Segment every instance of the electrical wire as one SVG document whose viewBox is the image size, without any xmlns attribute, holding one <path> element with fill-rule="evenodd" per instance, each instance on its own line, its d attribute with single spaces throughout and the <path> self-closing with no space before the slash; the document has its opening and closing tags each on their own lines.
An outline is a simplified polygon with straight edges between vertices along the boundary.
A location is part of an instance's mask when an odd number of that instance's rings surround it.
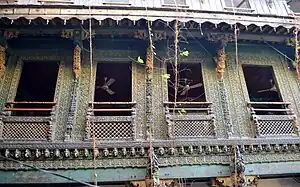
<svg viewBox="0 0 300 187">
<path fill-rule="evenodd" d="M 81 181 L 70 177 L 64 176 L 66 175 L 59 174 L 55 172 L 50 171 L 42 169 L 32 165 L 27 164 L 23 162 L 10 158 L 5 157 L 1 155 L 0 154 L 0 158 L 10 161 L 18 163 L 21 165 L 23 165 L 30 168 L 37 170 L 43 173 L 47 173 L 47 174 L 56 176 L 62 178 L 72 181 L 88 186 L 93 187 L 97 187 L 97 186 Z"/>
<path fill-rule="evenodd" d="M 93 51 L 92 34 L 92 17 L 91 4 L 92 0 L 89 0 L 89 35 L 89 49 L 90 67 L 90 80 L 89 91 L 91 92 L 92 85 L 93 73 Z M 93 131 L 92 129 L 93 135 L 92 133 L 93 142 L 92 140 L 93 152 L 93 160 L 94 178 L 94 183 L 96 187 L 97 185 L 97 181 L 96 164 L 96 156 L 95 152 L 96 148 L 95 128 L 95 125 L 93 124 L 89 124 L 92 125 Z M 94 108 L 93 102 L 92 104 L 92 108 Z"/>
</svg>

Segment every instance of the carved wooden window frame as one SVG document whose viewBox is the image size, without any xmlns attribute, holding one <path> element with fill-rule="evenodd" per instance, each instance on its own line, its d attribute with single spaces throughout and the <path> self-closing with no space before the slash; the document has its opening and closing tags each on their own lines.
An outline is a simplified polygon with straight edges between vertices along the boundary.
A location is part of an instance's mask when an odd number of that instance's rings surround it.
<svg viewBox="0 0 300 187">
<path fill-rule="evenodd" d="M 199 61 L 198 59 L 190 58 L 189 57 L 186 61 L 178 62 L 181 64 L 199 64 L 201 67 L 201 71 L 203 83 L 205 99 L 206 102 L 208 100 L 207 95 L 207 90 L 206 85 L 208 85 L 205 80 L 205 78 L 204 73 L 205 75 L 204 66 L 205 66 L 204 63 L 200 62 Z M 166 92 L 164 92 L 168 94 L 164 94 L 164 101 L 170 102 L 168 96 L 169 93 L 168 88 L 168 82 L 166 81 L 165 80 L 166 84 Z M 167 63 L 165 66 L 165 71 L 167 75 Z"/>
<path fill-rule="evenodd" d="M 56 52 L 51 52 L 51 53 L 43 51 L 34 51 L 28 50 L 30 51 L 17 51 L 16 57 L 18 57 L 15 62 L 11 61 L 9 63 L 13 63 L 14 69 L 12 75 L 11 82 L 6 100 L 4 102 L 10 101 L 14 101 L 16 96 L 18 87 L 20 80 L 24 63 L 26 61 L 55 61 L 59 63 L 59 68 L 58 70 L 54 96 L 53 100 L 56 104 L 54 112 L 51 116 L 52 125 L 50 126 L 48 132 L 50 136 L 46 138 L 50 141 L 54 140 L 55 134 L 56 123 L 54 122 L 57 120 L 59 112 L 57 111 L 61 110 L 61 106 L 59 106 L 59 100 L 61 96 L 62 88 L 63 74 L 65 63 L 65 58 Z M 22 117 L 16 116 L 9 116 L 9 121 L 14 122 L 15 120 L 19 121 L 19 120 L 23 121 Z M 26 116 L 26 121 L 31 120 L 35 121 L 36 120 L 41 120 L 41 118 L 36 118 L 32 116 Z M 30 139 L 26 139 L 26 141 L 44 141 L 42 140 Z M 0 134 L 0 139 L 2 138 L 2 134 Z M 26 55 L 31 54 L 33 55 Z"/>
<path fill-rule="evenodd" d="M 127 63 L 127 62 L 131 63 L 131 67 L 132 69 L 131 73 L 132 73 L 131 77 L 132 81 L 131 86 L 131 101 L 134 102 L 136 101 L 137 90 L 135 89 L 137 80 L 136 79 L 137 75 L 136 77 L 137 70 L 136 72 L 137 67 L 135 62 L 131 59 L 127 57 L 114 57 L 114 54 L 117 54 L 121 51 L 115 51 L 113 50 L 109 52 L 111 54 L 107 55 L 107 51 L 104 51 L 96 52 L 96 57 L 92 60 L 96 63 L 93 63 L 92 74 L 92 81 L 89 95 L 90 95 L 89 101 L 94 101 L 95 87 L 96 79 L 97 67 L 98 63 L 110 63 L 118 62 L 123 63 L 121 62 Z M 134 54 L 136 52 L 132 52 L 134 56 Z"/>
<path fill-rule="evenodd" d="M 16 63 L 10 88 L 9 89 L 9 94 L 7 98 L 7 101 L 12 101 L 15 99 L 22 72 L 23 66 L 25 61 L 56 61 L 59 63 L 59 67 L 56 84 L 55 88 L 55 92 L 53 101 L 56 102 L 58 102 L 60 93 L 61 82 L 62 78 L 62 74 L 65 58 L 54 55 L 38 56 L 29 56 L 21 55 L 23 56 L 19 56 L 19 58 Z"/>
<path fill-rule="evenodd" d="M 235 112 L 233 111 L 238 117 L 233 117 L 233 119 L 238 126 L 240 133 L 246 133 L 241 136 L 255 137 L 256 135 L 254 128 L 253 123 L 249 116 L 251 116 L 251 112 L 247 106 L 250 101 L 250 98 L 248 93 L 247 88 L 246 82 L 244 77 L 242 65 L 253 65 L 272 66 L 274 74 L 276 78 L 278 91 L 280 90 L 282 101 L 286 102 L 293 101 L 296 93 L 292 92 L 290 85 L 285 87 L 286 84 L 290 84 L 288 81 L 289 78 L 294 77 L 293 73 L 289 71 L 281 56 L 277 55 L 273 50 L 272 56 L 266 55 L 271 53 L 268 48 L 265 55 L 261 55 L 250 52 L 245 52 L 246 49 L 240 49 L 240 55 L 239 59 L 240 63 L 239 62 L 238 68 L 234 62 L 228 64 L 228 70 L 232 75 L 229 76 L 229 81 L 233 83 L 236 79 L 239 83 L 238 85 L 231 85 L 231 92 L 241 95 L 233 101 L 232 107 L 233 105 L 235 108 Z M 300 105 L 296 102 L 292 102 L 290 106 L 295 113 L 298 118 L 299 115 L 298 109 Z M 246 44 L 241 46 L 248 48 L 257 45 L 248 45 Z M 299 128 L 299 122 L 295 125 Z M 241 128 L 247 129 L 242 132 Z M 266 49 L 261 46 L 260 45 L 261 49 Z M 293 93 L 292 95 L 286 92 Z M 232 53 L 231 56 L 235 55 Z M 292 84 L 296 83 L 291 83 Z"/>
</svg>

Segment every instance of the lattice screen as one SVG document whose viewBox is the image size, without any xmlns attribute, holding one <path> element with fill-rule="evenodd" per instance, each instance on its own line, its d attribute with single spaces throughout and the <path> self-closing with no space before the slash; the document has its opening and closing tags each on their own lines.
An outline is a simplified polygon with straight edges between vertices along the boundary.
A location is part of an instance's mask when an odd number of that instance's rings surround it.
<svg viewBox="0 0 300 187">
<path fill-rule="evenodd" d="M 49 130 L 50 130 L 48 122 L 3 122 L 4 124 L 2 138 L 4 139 L 23 140 L 47 140 Z"/>
<path fill-rule="evenodd" d="M 213 121 L 211 120 L 185 120 L 183 121 L 174 121 L 173 124 L 173 135 L 175 138 L 179 138 L 198 137 L 209 137 L 213 136 Z"/>
<path fill-rule="evenodd" d="M 127 121 L 125 122 L 91 122 L 90 125 L 90 136 L 93 137 L 94 132 L 97 139 L 132 139 L 133 137 L 133 126 L 131 121 Z"/>
<path fill-rule="evenodd" d="M 293 120 L 258 120 L 257 127 L 257 134 L 260 136 L 272 136 L 277 135 L 275 136 L 282 135 L 294 135 L 295 129 L 294 130 Z"/>
</svg>

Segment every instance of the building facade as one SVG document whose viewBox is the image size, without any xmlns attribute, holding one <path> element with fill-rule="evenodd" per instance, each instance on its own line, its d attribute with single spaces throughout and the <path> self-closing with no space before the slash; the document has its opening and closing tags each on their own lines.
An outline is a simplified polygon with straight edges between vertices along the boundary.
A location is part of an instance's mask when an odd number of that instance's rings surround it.
<svg viewBox="0 0 300 187">
<path fill-rule="evenodd" d="M 300 23 L 297 12 L 298 1 L 266 0 L 93 0 L 89 1 L 75 0 L 9 0 L 0 2 L 0 24 L 1 36 L 0 59 L 0 156 L 0 185 L 24 185 L 35 184 L 48 185 L 90 183 L 94 185 L 112 184 L 138 186 L 172 186 L 189 185 L 206 186 L 299 186 L 297 175 L 300 170 L 300 148 L 299 127 L 300 107 L 300 62 L 298 54 L 298 31 Z"/>
</svg>

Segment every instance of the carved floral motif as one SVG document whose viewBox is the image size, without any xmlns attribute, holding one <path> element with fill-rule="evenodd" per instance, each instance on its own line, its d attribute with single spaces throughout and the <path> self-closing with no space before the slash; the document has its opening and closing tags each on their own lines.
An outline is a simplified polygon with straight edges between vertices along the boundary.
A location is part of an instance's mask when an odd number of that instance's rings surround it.
<svg viewBox="0 0 300 187">
<path fill-rule="evenodd" d="M 223 74 L 225 70 L 225 63 L 226 59 L 225 48 L 223 47 L 221 48 L 217 51 L 217 70 L 218 78 L 221 79 L 223 78 Z"/>
<path fill-rule="evenodd" d="M 81 69 L 81 48 L 78 46 L 80 45 L 76 45 L 74 49 L 73 70 L 75 80 L 76 79 L 78 79 L 80 75 Z"/>
<path fill-rule="evenodd" d="M 154 53 L 152 48 L 150 47 L 152 46 L 150 46 L 147 51 L 146 66 L 146 70 L 148 74 L 152 73 L 153 69 Z"/>
</svg>

